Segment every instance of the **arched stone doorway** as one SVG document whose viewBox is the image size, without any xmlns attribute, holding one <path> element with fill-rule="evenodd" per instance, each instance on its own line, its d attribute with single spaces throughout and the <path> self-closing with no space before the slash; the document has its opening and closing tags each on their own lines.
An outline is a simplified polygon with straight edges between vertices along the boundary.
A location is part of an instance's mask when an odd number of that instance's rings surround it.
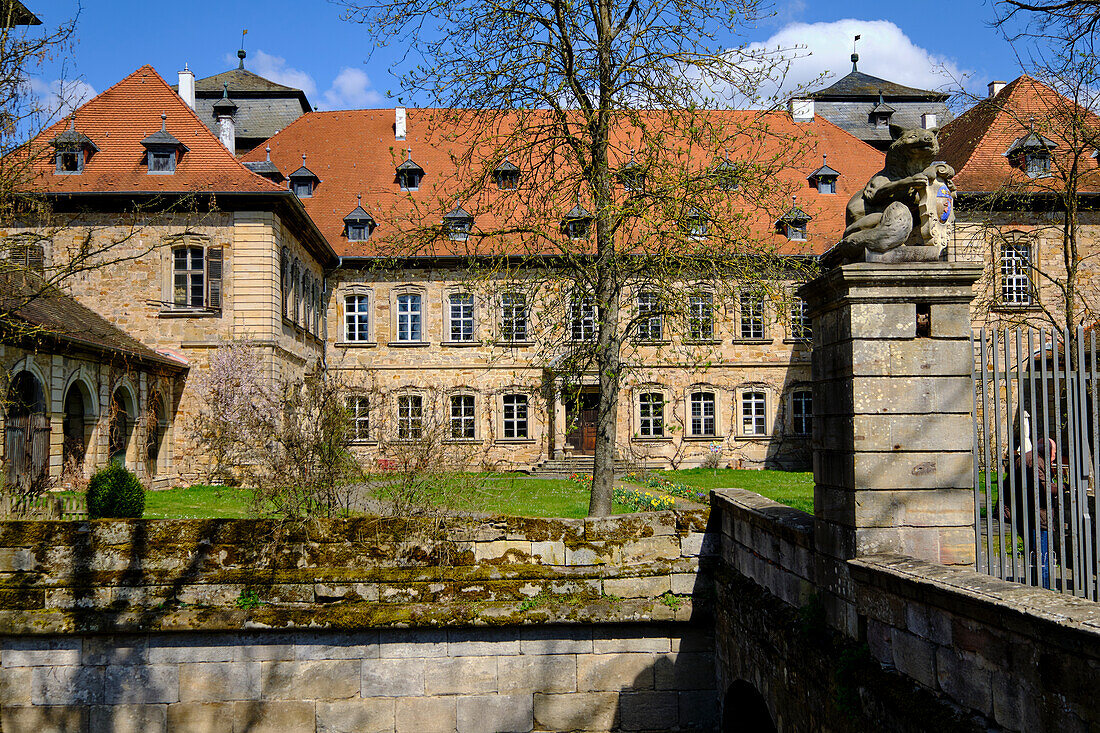
<svg viewBox="0 0 1100 733">
<path fill-rule="evenodd" d="M 63 471 L 76 471 L 82 466 L 86 456 L 89 442 L 89 432 L 88 428 L 89 418 L 92 414 L 93 404 L 90 393 L 82 382 L 76 381 L 70 385 L 65 397 L 62 425 L 63 439 Z"/>
<path fill-rule="evenodd" d="M 167 425 L 163 400 L 159 393 L 153 392 L 147 400 L 148 409 L 146 414 L 145 447 L 146 475 L 151 478 L 158 474 L 162 445 Z"/>
<path fill-rule="evenodd" d="M 110 400 L 108 420 L 108 460 L 125 465 L 135 421 L 136 405 L 132 394 L 128 388 L 121 386 L 114 390 Z"/>
<path fill-rule="evenodd" d="M 744 680 L 737 680 L 728 687 L 723 702 L 722 733 L 777 733 L 765 699 L 752 684 Z"/>
<path fill-rule="evenodd" d="M 7 463 L 7 482 L 21 493 L 31 493 L 44 488 L 49 475 L 50 425 L 47 410 L 45 390 L 40 380 L 29 371 L 23 370 L 14 376 L 8 388 L 5 421 L 5 443 Z"/>
</svg>

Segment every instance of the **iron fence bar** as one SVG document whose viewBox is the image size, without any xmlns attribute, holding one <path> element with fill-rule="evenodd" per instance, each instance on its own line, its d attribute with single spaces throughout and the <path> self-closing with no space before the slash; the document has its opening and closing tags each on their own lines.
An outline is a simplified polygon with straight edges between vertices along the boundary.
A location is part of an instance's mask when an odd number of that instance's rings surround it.
<svg viewBox="0 0 1100 733">
<path fill-rule="evenodd" d="M 1008 365 L 1015 363 L 1012 358 L 1010 331 L 1005 328 L 1004 338 L 1006 381 L 1005 380 L 1006 447 L 1007 451 L 1002 461 L 1004 475 L 1000 476 L 1000 501 L 1002 508 L 1000 519 L 1003 526 L 1004 520 L 1004 506 L 1008 507 L 1009 524 L 1008 535 L 1010 548 L 1009 557 L 1010 572 L 1014 581 L 1020 581 L 1017 566 L 1016 537 L 1013 523 L 1016 517 L 1015 496 L 1015 486 L 1013 464 L 1015 457 L 1015 444 L 1013 432 L 1013 419 L 1012 396 L 1013 386 Z M 1020 350 L 1019 329 L 1015 329 L 1015 352 L 1018 360 Z"/>
<path fill-rule="evenodd" d="M 1021 496 L 1025 498 L 1021 513 L 1022 519 L 1021 527 L 1024 538 L 1025 582 L 1031 584 L 1032 567 L 1030 546 L 1038 539 L 1037 535 L 1032 538 L 1031 526 L 1038 527 L 1038 504 L 1033 500 L 1028 502 L 1027 495 L 1031 490 L 1024 479 L 1027 473 L 1026 457 L 1029 451 L 1025 449 L 1029 444 L 1033 454 L 1037 439 L 1037 419 L 1030 415 L 1027 421 L 1028 441 L 1021 441 L 1020 478 L 1024 485 L 1020 487 Z M 1028 347 L 1027 354 L 1027 391 L 1029 398 L 1028 404 L 1031 412 L 1035 412 L 1034 353 L 1034 331 L 1028 329 L 1027 338 Z M 1034 572 L 1038 573 L 1038 564 L 1035 564 Z M 1031 489 L 1035 484 L 1035 479 L 1032 480 Z M 1038 548 L 1034 549 L 1038 558 Z M 1035 524 L 1030 524 L 1033 518 Z M 1032 511 L 1028 511 L 1029 506 Z"/>
<path fill-rule="evenodd" d="M 1077 326 L 1074 335 L 1076 366 L 1076 404 L 1077 410 L 1074 430 L 1075 438 L 1075 459 L 1077 463 L 1077 471 L 1073 487 L 1073 507 L 1075 547 L 1075 585 L 1076 595 L 1086 598 L 1091 597 L 1092 574 L 1088 562 L 1091 547 L 1088 541 L 1087 500 L 1088 467 L 1086 453 L 1089 444 L 1087 430 L 1087 415 L 1088 407 L 1085 395 L 1086 373 L 1084 365 L 1084 353 L 1085 343 L 1083 327 Z"/>
<path fill-rule="evenodd" d="M 990 486 L 990 502 L 993 486 L 999 487 L 1000 473 L 999 465 L 1001 453 L 1001 430 L 1000 413 L 1001 404 L 999 379 L 992 379 L 994 409 L 991 421 L 986 419 L 987 426 L 992 421 L 993 443 L 993 460 L 986 464 L 987 486 Z M 1005 578 L 1007 564 L 1003 518 L 1003 500 L 998 491 L 998 502 L 993 504 L 993 510 L 987 512 L 987 525 L 992 535 L 992 530 L 995 511 L 997 523 L 999 546 L 998 560 L 999 564 L 999 578 Z M 993 328 L 991 345 L 992 357 L 992 364 L 994 372 L 998 371 L 999 349 L 998 330 Z M 995 463 L 997 467 L 996 478 L 993 478 Z"/>
<path fill-rule="evenodd" d="M 1059 490 L 1058 529 L 1062 539 L 1064 556 L 1059 560 L 1065 574 L 1072 571 L 1072 595 L 1078 595 L 1081 576 L 1077 567 L 1079 560 L 1076 506 L 1076 488 L 1079 469 L 1078 451 L 1078 438 L 1075 427 L 1078 417 L 1078 408 L 1076 396 L 1078 373 L 1069 369 L 1073 366 L 1075 345 L 1071 337 L 1073 333 L 1069 326 L 1064 326 L 1062 356 L 1067 374 L 1065 385 L 1066 411 L 1064 422 L 1066 426 L 1065 446 L 1069 459 L 1068 475 L 1059 468 Z M 1057 440 L 1062 441 L 1062 419 L 1057 428 Z M 1066 506 L 1068 502 L 1069 509 L 1068 539 L 1066 535 Z M 1061 390 L 1057 402 L 1061 406 Z M 1062 592 L 1071 592 L 1065 587 Z"/>
<path fill-rule="evenodd" d="M 1061 593 L 1069 593 L 1067 571 L 1068 556 L 1064 526 L 1065 481 L 1063 468 L 1065 457 L 1071 446 L 1063 445 L 1062 432 L 1062 424 L 1069 425 L 1069 416 L 1062 413 L 1070 411 L 1069 396 L 1072 390 L 1069 384 L 1065 384 L 1066 400 L 1066 409 L 1063 411 L 1063 383 L 1056 374 L 1053 378 L 1054 396 L 1054 438 L 1057 463 L 1053 465 L 1055 475 L 1054 492 L 1050 492 L 1051 478 L 1048 468 L 1048 489 L 1049 499 L 1053 505 L 1053 512 L 1048 512 L 1047 528 L 1048 534 L 1048 544 L 1055 540 L 1058 548 L 1057 563 L 1058 577 Z M 1052 329 L 1051 349 L 1052 369 L 1057 369 L 1059 362 L 1067 362 L 1066 350 L 1069 346 L 1066 332 L 1060 329 Z M 1057 339 L 1061 339 L 1061 356 L 1059 352 Z"/>
<path fill-rule="evenodd" d="M 1046 469 L 1047 486 L 1045 491 L 1040 492 L 1039 482 L 1038 439 L 1042 440 L 1049 457 L 1049 438 L 1050 410 L 1046 401 L 1051 389 L 1048 378 L 1047 339 L 1045 329 L 1040 328 L 1040 364 L 1041 398 L 1045 401 L 1042 416 L 1043 423 L 1041 432 L 1036 436 L 1037 440 L 1033 445 L 1033 467 L 1034 477 L 1033 488 L 1037 498 L 1042 504 L 1037 503 L 1037 507 L 1045 506 L 1047 519 L 1046 540 L 1047 551 L 1045 562 L 1042 557 L 1043 531 L 1041 517 L 1042 508 L 1036 519 L 1036 527 L 1039 534 L 1038 539 L 1037 558 L 1045 569 L 1048 583 L 1053 587 L 1054 575 L 1051 561 L 1052 549 L 1050 526 L 1051 507 L 1049 484 L 1051 476 L 1049 468 Z M 1033 402 L 1033 408 L 1037 408 Z"/>
<path fill-rule="evenodd" d="M 974 516 L 975 526 L 974 534 L 975 542 L 975 569 L 980 572 L 981 564 L 981 534 L 980 507 L 980 449 L 978 423 L 979 419 L 984 420 L 984 394 L 983 398 L 983 410 L 979 414 L 977 397 L 979 381 L 978 369 L 984 370 L 984 360 L 980 355 L 973 368 L 972 390 L 973 410 L 973 449 L 972 447 Z M 975 335 L 972 330 L 972 347 L 971 351 L 973 355 L 976 345 L 979 352 L 984 350 L 982 343 L 975 345 Z M 979 337 L 984 344 L 985 328 L 979 331 Z"/>
<path fill-rule="evenodd" d="M 992 528 L 993 507 L 990 486 L 990 463 L 989 416 L 988 383 L 986 366 L 988 362 L 987 349 L 989 345 L 986 334 L 983 328 L 982 349 L 982 379 L 981 384 L 983 408 L 983 440 L 984 458 L 983 465 L 985 469 L 982 482 L 985 493 L 984 499 L 986 507 L 986 558 L 987 574 L 993 575 L 994 565 L 992 550 L 992 541 L 993 537 Z"/>
<path fill-rule="evenodd" d="M 1100 406 L 1097 402 L 1097 372 L 1096 363 L 1097 353 L 1095 328 L 1090 333 L 1090 379 L 1092 430 L 1092 438 L 1089 443 L 1092 462 L 1091 482 L 1093 487 L 1093 507 L 1092 518 L 1093 530 L 1090 536 L 1092 556 L 1089 563 L 1089 576 L 1091 587 L 1091 596 L 1093 600 L 1100 600 L 1100 539 L 1100 494 L 1097 490 L 1100 476 L 1100 453 L 1096 449 L 1095 442 L 1100 433 Z M 1086 508 L 1088 503 L 1086 494 Z"/>
</svg>

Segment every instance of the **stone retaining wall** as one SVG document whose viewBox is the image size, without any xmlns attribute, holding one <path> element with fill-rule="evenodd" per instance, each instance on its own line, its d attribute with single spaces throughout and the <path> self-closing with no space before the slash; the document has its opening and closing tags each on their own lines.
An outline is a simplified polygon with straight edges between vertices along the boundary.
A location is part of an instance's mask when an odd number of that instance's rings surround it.
<svg viewBox="0 0 1100 733">
<path fill-rule="evenodd" d="M 716 634 L 720 691 L 743 679 L 762 695 L 779 730 L 866 731 L 1087 731 L 1100 729 L 1100 708 L 1095 701 L 1100 679 L 1100 610 L 1095 603 L 1001 580 L 963 569 L 895 555 L 868 555 L 846 562 L 846 573 L 837 573 L 835 557 L 815 549 L 813 517 L 746 491 L 724 490 L 712 493 L 712 507 L 720 519 L 720 566 L 717 570 Z M 837 583 L 851 584 L 841 592 L 854 600 L 857 633 L 829 626 L 820 593 L 837 594 Z M 727 711 L 738 701 L 726 700 Z"/>
</svg>

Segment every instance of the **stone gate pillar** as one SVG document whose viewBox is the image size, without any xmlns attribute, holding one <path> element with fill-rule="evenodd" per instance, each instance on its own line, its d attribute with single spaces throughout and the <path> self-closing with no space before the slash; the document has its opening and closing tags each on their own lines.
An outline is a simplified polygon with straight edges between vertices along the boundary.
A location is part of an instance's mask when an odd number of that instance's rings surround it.
<svg viewBox="0 0 1100 733">
<path fill-rule="evenodd" d="M 973 360 L 969 312 L 973 284 L 983 273 L 980 263 L 921 262 L 900 264 L 858 263 L 836 267 L 802 287 L 799 294 L 808 302 L 813 330 L 813 433 L 815 493 L 815 544 L 820 557 L 819 586 L 850 602 L 845 559 L 876 553 L 897 553 L 944 564 L 965 566 L 974 564 L 972 377 Z M 856 624 L 848 603 L 830 613 L 842 627 Z"/>
</svg>

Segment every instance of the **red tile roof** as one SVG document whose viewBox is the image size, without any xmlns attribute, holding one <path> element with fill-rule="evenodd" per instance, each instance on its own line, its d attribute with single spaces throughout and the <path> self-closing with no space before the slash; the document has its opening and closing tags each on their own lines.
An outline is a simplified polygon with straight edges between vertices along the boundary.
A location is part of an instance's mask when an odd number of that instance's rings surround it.
<svg viewBox="0 0 1100 733">
<path fill-rule="evenodd" d="M 342 256 L 375 256 L 388 251 L 386 244 L 395 234 L 438 223 L 456 206 L 456 193 L 466 184 L 455 173 L 470 147 L 463 143 L 464 125 L 454 110 L 408 109 L 406 141 L 395 140 L 394 109 L 310 112 L 269 140 L 272 161 L 285 176 L 304 165 L 320 179 L 312 197 L 303 199 L 305 207 L 335 251 Z M 730 142 L 732 160 L 753 161 L 766 165 L 773 160 L 783 162 L 766 213 L 746 202 L 751 232 L 784 252 L 820 253 L 836 242 L 844 229 L 845 203 L 883 165 L 883 154 L 819 116 L 811 122 L 795 122 L 784 112 L 714 111 L 711 118 L 732 128 L 752 126 L 758 133 L 734 136 Z M 523 192 L 500 191 L 489 181 L 476 194 L 460 202 L 475 218 L 475 228 L 498 231 L 518 224 L 519 207 L 511 205 Z M 791 193 L 797 193 L 797 206 L 811 215 L 807 243 L 789 243 L 775 232 L 775 220 L 792 207 Z M 380 225 L 368 242 L 348 242 L 343 233 L 345 216 L 356 208 L 361 193 L 363 206 Z M 394 168 L 406 158 L 406 148 L 411 149 L 411 158 L 427 172 L 418 191 L 400 192 Z M 577 202 L 575 189 L 563 188 L 540 202 L 548 228 Z M 828 153 L 828 165 L 840 172 L 836 195 L 818 194 L 806 178 L 822 165 L 822 153 Z M 698 162 L 691 166 L 701 171 L 723 159 L 722 142 L 715 149 L 687 148 L 685 154 Z M 618 166 L 629 161 L 632 135 L 619 131 L 612 145 Z M 448 254 L 451 246 L 433 244 L 417 251 L 421 254 Z M 247 161 L 264 161 L 263 145 L 242 158 Z M 515 124 L 514 117 L 504 116 L 502 129 Z M 522 154 L 509 158 L 523 168 Z M 535 197 L 529 195 L 524 209 L 529 211 Z M 683 142 L 673 137 L 667 145 Z"/>
<path fill-rule="evenodd" d="M 277 193 L 286 189 L 248 170 L 217 139 L 150 65 L 144 65 L 75 111 L 75 129 L 89 138 L 98 148 L 86 162 L 80 175 L 56 175 L 52 156 L 41 156 L 35 163 L 40 174 L 34 184 L 51 193 L 118 192 L 192 193 L 201 192 Z M 162 128 L 162 113 L 166 115 L 165 128 L 188 149 L 179 159 L 175 172 L 170 175 L 150 175 L 143 160 L 145 150 L 140 141 Z M 39 135 L 31 145 L 31 150 L 39 150 L 71 125 L 68 116 Z"/>
<path fill-rule="evenodd" d="M 941 132 L 941 157 L 956 169 L 955 182 L 961 192 L 1019 191 L 1026 192 L 1058 191 L 1065 183 L 1057 170 L 1068 163 L 1067 153 L 1071 148 L 1081 152 L 1084 147 L 1080 141 L 1074 144 L 1066 131 L 1058 122 L 1078 113 L 1092 140 L 1100 139 L 1100 118 L 1077 105 L 1048 86 L 1026 75 L 1011 82 L 994 97 L 985 99 L 945 126 Z M 1012 166 L 1005 154 L 1016 140 L 1029 133 L 1029 128 L 1056 143 L 1049 177 L 1029 178 L 1023 170 Z M 1093 150 L 1084 150 L 1077 163 L 1086 170 L 1081 191 L 1100 191 L 1100 177 L 1097 173 L 1097 161 L 1091 154 Z"/>
</svg>

